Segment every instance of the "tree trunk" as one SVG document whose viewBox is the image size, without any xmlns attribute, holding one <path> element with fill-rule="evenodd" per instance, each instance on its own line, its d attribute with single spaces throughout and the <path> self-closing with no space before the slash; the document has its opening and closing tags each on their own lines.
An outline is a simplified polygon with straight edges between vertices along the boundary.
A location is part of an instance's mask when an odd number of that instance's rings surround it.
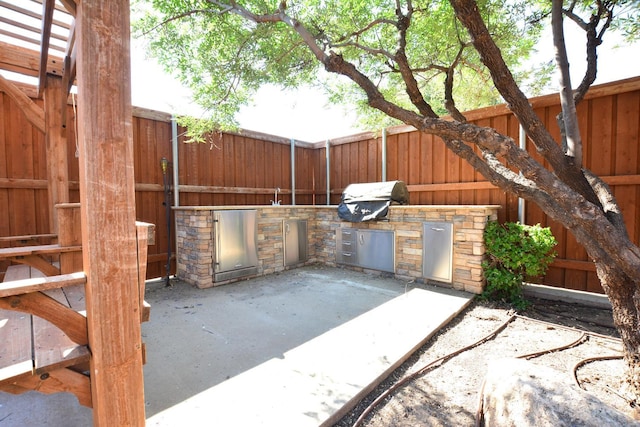
<svg viewBox="0 0 640 427">
<path fill-rule="evenodd" d="M 627 367 L 626 386 L 629 397 L 631 401 L 630 405 L 636 409 L 636 414 L 640 415 L 640 360 L 640 285 L 627 276 L 618 269 L 611 266 L 615 263 L 610 262 L 596 262 L 598 276 L 607 295 L 612 305 L 613 313 L 613 319 L 622 340 L 624 357 Z"/>
</svg>

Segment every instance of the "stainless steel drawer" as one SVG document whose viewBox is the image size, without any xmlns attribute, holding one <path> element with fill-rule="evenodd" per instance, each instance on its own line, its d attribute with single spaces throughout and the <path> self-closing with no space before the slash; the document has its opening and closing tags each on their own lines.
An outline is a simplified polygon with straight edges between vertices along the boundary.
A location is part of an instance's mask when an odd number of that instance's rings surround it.
<svg viewBox="0 0 640 427">
<path fill-rule="evenodd" d="M 349 228 L 347 229 L 339 229 L 336 233 L 336 262 L 339 264 L 345 264 L 378 270 L 393 272 L 395 271 L 395 234 L 393 231 L 381 230 L 364 230 Z"/>
<path fill-rule="evenodd" d="M 355 265 L 356 261 L 356 252 L 357 248 L 356 241 L 356 230 L 351 228 L 346 229 L 338 229 L 336 232 L 336 262 L 340 264 L 350 264 Z"/>
</svg>

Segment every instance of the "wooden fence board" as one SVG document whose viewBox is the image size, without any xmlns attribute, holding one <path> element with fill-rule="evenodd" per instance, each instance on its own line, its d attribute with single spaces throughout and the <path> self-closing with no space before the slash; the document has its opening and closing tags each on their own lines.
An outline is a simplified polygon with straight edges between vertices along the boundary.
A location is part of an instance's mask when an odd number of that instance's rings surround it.
<svg viewBox="0 0 640 427">
<path fill-rule="evenodd" d="M 433 151 L 433 135 L 421 134 L 420 133 L 421 156 L 420 183 L 433 183 L 433 168 L 432 164 L 434 156 Z M 420 192 L 416 201 L 417 204 L 433 204 L 433 193 L 429 192 Z M 410 195 L 410 199 L 413 204 L 414 196 Z"/>
<path fill-rule="evenodd" d="M 260 161 L 256 155 L 258 142 L 252 139 L 247 139 L 245 147 L 246 164 L 245 175 L 245 185 L 248 187 L 252 187 L 257 188 L 261 186 L 257 179 L 257 173 Z M 263 204 L 258 199 L 257 195 L 253 194 L 247 196 L 247 204 Z"/>
<path fill-rule="evenodd" d="M 589 149 L 587 152 L 586 165 L 595 173 L 599 175 L 611 175 L 613 168 L 612 132 L 613 128 L 613 97 L 607 97 L 590 100 L 590 111 L 588 132 L 584 141 L 590 146 L 598 144 L 598 149 Z"/>
<path fill-rule="evenodd" d="M 361 180 L 358 167 L 361 160 L 359 153 L 359 146 L 361 145 L 361 140 L 345 146 L 345 151 L 348 152 L 348 156 L 349 162 L 343 165 L 346 172 L 346 177 L 345 186 L 354 183 L 361 182 Z"/>
<path fill-rule="evenodd" d="M 284 138 L 268 137 L 261 139 L 260 135 L 215 133 L 203 144 L 184 144 L 185 136 L 178 137 L 180 196 L 180 205 L 268 204 L 273 198 L 272 190 L 278 186 L 284 191 L 280 196 L 283 204 L 291 203 L 290 141 Z M 577 108 L 583 140 L 585 165 L 610 183 L 623 211 L 632 237 L 637 243 L 640 239 L 640 157 L 638 140 L 640 108 L 640 78 L 593 89 Z M 430 135 L 393 128 L 387 135 L 387 180 L 402 179 L 411 187 L 410 200 L 411 204 L 500 204 L 499 217 L 500 221 L 515 221 L 518 217 L 518 198 L 494 188 L 478 173 L 447 150 L 441 140 Z M 0 92 L 0 209 L 5 221 L 0 220 L 0 235 L 35 234 L 49 232 L 44 139 L 24 118 L 9 98 Z M 157 245 L 150 247 L 150 272 L 163 273 L 166 251 L 166 221 L 164 211 L 160 157 L 172 158 L 171 139 L 171 124 L 161 117 L 134 118 L 136 205 L 138 219 L 156 224 Z M 350 183 L 380 181 L 382 177 L 382 139 L 380 135 L 366 134 L 330 143 L 330 204 L 339 203 L 341 191 Z M 526 223 L 550 225 L 560 242 L 558 261 L 544 280 L 558 286 L 600 291 L 599 283 L 582 247 L 569 235 L 534 205 L 526 203 Z M 296 148 L 296 204 L 326 204 L 326 156 L 324 143 L 311 148 L 299 144 Z M 476 124 L 492 126 L 518 140 L 519 124 L 506 108 L 492 107 L 467 114 Z M 67 115 L 68 161 L 70 186 L 70 201 L 78 202 L 78 162 L 76 156 L 75 117 L 73 107 L 69 105 Z M 560 134 L 554 117 L 560 110 L 555 96 L 531 100 L 536 112 L 555 137 Z M 529 140 L 526 148 L 537 160 L 542 160 Z"/>
<path fill-rule="evenodd" d="M 367 150 L 365 155 L 367 160 L 367 169 L 366 182 L 377 182 L 382 180 L 381 173 L 382 169 L 380 152 L 381 146 L 381 142 L 379 142 L 379 139 L 371 139 L 366 142 L 366 146 Z"/>
<path fill-rule="evenodd" d="M 280 159 L 281 167 L 281 174 L 276 168 L 273 172 L 276 177 L 280 176 L 281 183 L 276 185 L 284 190 L 291 190 L 291 170 L 290 153 L 291 149 L 289 145 L 278 144 L 276 157 Z M 290 193 L 286 193 L 281 196 L 282 204 L 292 204 L 292 199 Z"/>
<path fill-rule="evenodd" d="M 617 96 L 617 125 L 615 131 L 616 146 L 615 161 L 615 171 L 616 175 L 628 175 L 638 173 L 638 133 L 637 135 L 639 116 L 638 105 L 638 101 L 637 97 L 633 97 L 629 94 L 621 94 Z"/>
</svg>

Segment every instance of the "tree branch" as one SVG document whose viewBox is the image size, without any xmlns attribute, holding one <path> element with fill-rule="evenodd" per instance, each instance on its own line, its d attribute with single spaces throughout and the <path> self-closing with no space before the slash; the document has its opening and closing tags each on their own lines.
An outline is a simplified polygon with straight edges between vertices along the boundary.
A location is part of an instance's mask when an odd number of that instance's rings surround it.
<svg viewBox="0 0 640 427">
<path fill-rule="evenodd" d="M 596 13 L 592 14 L 590 22 L 583 27 L 585 31 L 587 40 L 586 52 L 587 56 L 587 68 L 584 76 L 580 84 L 574 94 L 574 101 L 576 105 L 583 99 L 590 87 L 596 79 L 597 71 L 597 49 L 601 44 L 605 31 L 608 29 L 613 18 L 613 5 L 605 5 L 598 0 L 598 9 Z M 599 33 L 597 28 L 603 16 L 605 16 L 606 20 Z"/>
<path fill-rule="evenodd" d="M 336 40 L 337 43 L 341 43 L 346 41 L 352 38 L 360 38 L 358 37 L 374 27 L 381 24 L 385 24 L 395 26 L 396 23 L 394 21 L 385 19 L 376 19 L 363 28 L 359 30 L 341 37 Z"/>
<path fill-rule="evenodd" d="M 466 45 L 462 43 L 454 61 L 446 71 L 446 76 L 444 84 L 445 86 L 445 107 L 454 119 L 461 122 L 466 122 L 466 118 L 458 109 L 455 104 L 455 101 L 453 97 L 453 86 L 455 69 L 459 63 Z"/>
<path fill-rule="evenodd" d="M 190 10 L 180 14 L 176 15 L 164 20 L 148 30 L 141 34 L 146 35 L 152 32 L 161 27 L 169 23 L 180 19 L 198 14 L 207 13 L 220 14 L 224 14 L 230 10 L 229 6 L 221 10 L 205 9 L 198 9 Z"/>
<path fill-rule="evenodd" d="M 329 46 L 333 48 L 353 47 L 362 50 L 367 53 L 374 55 L 381 55 L 393 60 L 394 59 L 394 55 L 388 51 L 383 49 L 378 49 L 369 47 L 361 44 L 357 42 L 352 42 L 348 41 L 341 43 L 331 43 Z"/>
<path fill-rule="evenodd" d="M 573 100 L 570 74 L 563 28 L 563 10 L 562 8 L 563 0 L 552 0 L 552 25 L 553 41 L 555 49 L 555 56 L 557 65 L 560 72 L 559 85 L 560 89 L 559 92 L 562 112 L 559 121 L 560 128 L 562 132 L 563 144 L 566 156 L 570 157 L 569 165 L 574 168 L 582 169 L 582 146 L 574 100 Z"/>
<path fill-rule="evenodd" d="M 600 203 L 598 198 L 581 171 L 571 165 L 566 158 L 562 150 L 550 134 L 529 104 L 527 97 L 521 91 L 502 57 L 500 51 L 484 23 L 477 6 L 474 0 L 450 0 L 457 17 L 468 30 L 472 38 L 473 44 L 480 55 L 482 61 L 489 70 L 496 88 L 503 97 L 524 128 L 526 133 L 531 139 L 539 152 L 549 163 L 560 179 L 578 192 L 596 206 L 600 207 Z"/>
<path fill-rule="evenodd" d="M 404 15 L 398 3 L 396 10 L 396 14 L 398 18 L 396 25 L 399 33 L 398 48 L 394 58 L 398 66 L 401 75 L 405 84 L 406 92 L 409 97 L 411 102 L 424 117 L 439 117 L 429 104 L 425 100 L 409 64 L 406 54 L 406 38 L 408 29 L 411 23 L 411 18 L 413 11 L 410 4 L 408 13 Z"/>
</svg>

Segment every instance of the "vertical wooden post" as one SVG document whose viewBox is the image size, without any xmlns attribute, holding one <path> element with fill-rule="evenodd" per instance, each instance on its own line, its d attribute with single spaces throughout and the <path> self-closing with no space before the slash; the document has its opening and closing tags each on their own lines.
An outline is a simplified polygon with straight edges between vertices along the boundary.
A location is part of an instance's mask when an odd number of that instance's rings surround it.
<svg viewBox="0 0 640 427">
<path fill-rule="evenodd" d="M 82 241 L 80 207 L 80 203 L 66 203 L 54 205 L 58 225 L 58 244 L 63 247 L 82 245 Z M 59 258 L 60 264 L 60 274 L 66 274 L 81 271 L 83 271 L 82 256 L 82 252 L 66 252 L 60 254 Z"/>
<path fill-rule="evenodd" d="M 80 155 L 80 188 L 83 258 L 84 270 L 87 275 L 86 295 L 89 342 L 92 354 L 90 365 L 94 426 L 143 426 L 145 422 L 141 335 L 137 275 L 133 146 L 130 68 L 130 13 L 128 0 L 84 0 L 77 3 L 77 72 L 79 92 L 78 128 Z"/>
<path fill-rule="evenodd" d="M 69 199 L 68 165 L 67 154 L 67 145 L 65 124 L 62 120 L 64 116 L 62 109 L 67 104 L 62 101 L 66 98 L 66 88 L 62 88 L 62 78 L 47 74 L 44 95 L 45 129 L 48 186 L 50 232 L 58 233 L 58 225 L 57 216 L 53 209 L 56 204 L 67 203 Z"/>
</svg>

